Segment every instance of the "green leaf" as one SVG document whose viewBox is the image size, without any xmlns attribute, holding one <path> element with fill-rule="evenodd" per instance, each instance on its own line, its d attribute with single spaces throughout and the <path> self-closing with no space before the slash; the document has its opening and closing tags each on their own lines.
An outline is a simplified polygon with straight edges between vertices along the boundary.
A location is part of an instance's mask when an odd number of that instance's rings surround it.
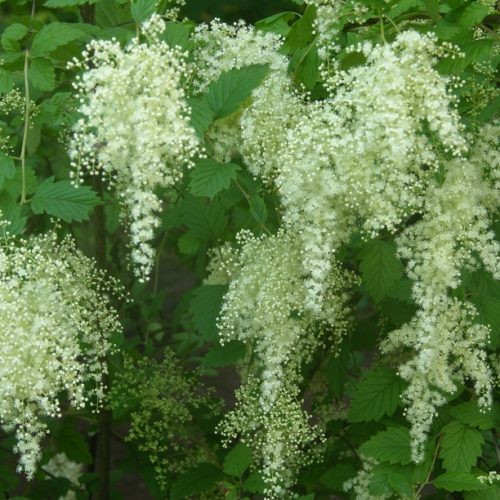
<svg viewBox="0 0 500 500">
<path fill-rule="evenodd" d="M 268 17 L 256 22 L 255 27 L 260 30 L 264 31 L 273 32 L 285 36 L 290 32 L 291 28 L 289 22 L 300 15 L 296 12 L 286 11 Z"/>
<path fill-rule="evenodd" d="M 53 22 L 44 26 L 34 37 L 32 45 L 31 54 L 33 58 L 42 57 L 49 54 L 58 48 L 65 45 L 70 42 L 80 39 L 83 35 L 82 31 L 76 28 L 69 23 Z"/>
<path fill-rule="evenodd" d="M 290 54 L 298 50 L 306 48 L 313 38 L 314 27 L 314 22 L 316 15 L 316 8 L 313 6 L 308 6 L 303 15 L 298 21 L 294 23 L 286 38 L 283 48 L 284 51 Z"/>
<path fill-rule="evenodd" d="M 469 4 L 465 9 L 461 15 L 458 21 L 458 25 L 465 27 L 471 27 L 475 25 L 480 23 L 488 14 L 489 10 L 488 6 L 476 1 Z"/>
<path fill-rule="evenodd" d="M 388 474 L 388 479 L 389 485 L 393 491 L 399 494 L 401 498 L 414 498 L 413 490 L 411 485 L 408 480 L 404 475 L 398 473 L 392 472 Z"/>
<path fill-rule="evenodd" d="M 14 160 L 4 153 L 0 152 L 0 190 L 3 186 L 5 179 L 12 179 L 15 175 L 16 171 L 15 167 Z"/>
<path fill-rule="evenodd" d="M 329 358 L 325 368 L 325 377 L 329 387 L 334 397 L 338 399 L 342 398 L 344 391 L 344 386 L 347 379 L 347 373 L 349 365 L 350 352 L 345 346 L 337 356 L 332 356 Z"/>
<path fill-rule="evenodd" d="M 245 443 L 238 443 L 227 455 L 224 460 L 223 469 L 224 473 L 235 477 L 240 478 L 252 463 L 252 457 L 251 450 Z"/>
<path fill-rule="evenodd" d="M 482 446 L 484 439 L 481 433 L 476 429 L 471 428 L 467 425 L 457 421 L 453 421 L 442 429 L 443 435 L 439 457 L 443 459 L 443 467 L 449 472 L 469 472 L 472 466 L 476 463 L 477 459 L 482 453 Z"/>
<path fill-rule="evenodd" d="M 472 491 L 464 493 L 464 500 L 500 500 L 500 485 L 493 484 L 491 485 L 484 485 L 484 489 L 477 491 Z"/>
<path fill-rule="evenodd" d="M 118 26 L 131 20 L 130 11 L 127 5 L 123 5 L 114 0 L 99 0 L 96 5 L 95 14 L 97 24 L 104 28 L 109 28 Z"/>
<path fill-rule="evenodd" d="M 205 491 L 212 488 L 216 482 L 224 480 L 224 476 L 221 470 L 215 466 L 209 463 L 202 463 L 190 469 L 182 475 L 173 484 L 170 495 L 170 500 L 181 500 Z"/>
<path fill-rule="evenodd" d="M 306 89 L 311 90 L 313 89 L 319 78 L 319 66 L 320 62 L 317 49 L 314 45 L 313 47 L 308 48 L 307 52 L 305 56 L 302 60 L 300 64 L 300 69 L 298 75 L 301 82 L 305 85 Z"/>
<path fill-rule="evenodd" d="M 264 493 L 265 487 L 265 483 L 261 477 L 260 473 L 256 472 L 252 474 L 244 481 L 243 486 L 244 491 L 247 491 L 251 493 Z"/>
<path fill-rule="evenodd" d="M 382 463 L 374 465 L 369 478 L 368 490 L 373 495 L 387 497 L 391 495 L 392 489 L 389 480 L 392 474 L 398 474 L 402 471 L 402 467 L 398 465 L 391 465 L 387 463 Z"/>
<path fill-rule="evenodd" d="M 87 3 L 87 0 L 47 0 L 44 4 L 45 7 L 54 8 L 59 8 L 70 7 L 80 5 L 84 5 L 82 4 Z M 88 3 L 92 4 L 96 2 L 94 1 L 96 0 L 88 2 Z"/>
<path fill-rule="evenodd" d="M 461 423 L 476 427 L 480 430 L 487 430 L 495 428 L 496 426 L 500 426 L 500 403 L 495 403 L 492 409 L 488 411 L 480 410 L 476 402 L 474 401 L 469 401 L 454 407 L 450 408 L 450 414 Z"/>
<path fill-rule="evenodd" d="M 154 14 L 156 4 L 156 0 L 132 0 L 131 5 L 131 11 L 132 17 L 136 23 L 140 24 L 146 20 Z"/>
<path fill-rule="evenodd" d="M 351 463 L 344 463 L 340 462 L 330 468 L 320 476 L 319 481 L 322 485 L 326 487 L 332 491 L 343 491 L 343 485 L 348 479 L 352 478 L 356 475 L 356 471 Z"/>
<path fill-rule="evenodd" d="M 0 95 L 4 93 L 8 92 L 12 89 L 13 85 L 13 78 L 12 74 L 2 69 L 0 69 Z"/>
<path fill-rule="evenodd" d="M 216 345 L 209 350 L 202 361 L 201 366 L 206 368 L 211 367 L 215 367 L 228 366 L 236 363 L 244 358 L 246 351 L 245 343 L 235 340 L 223 345 Z"/>
<path fill-rule="evenodd" d="M 22 168 L 16 168 L 14 176 L 10 178 L 6 178 L 4 181 L 4 189 L 14 196 L 17 199 L 21 195 L 23 182 L 22 175 Z M 38 182 L 33 168 L 29 166 L 26 166 L 25 171 L 25 188 L 26 194 L 32 194 L 35 190 L 38 184 Z"/>
<path fill-rule="evenodd" d="M 45 213 L 58 217 L 67 222 L 87 220 L 93 207 L 101 204 L 101 201 L 95 192 L 91 190 L 89 186 L 82 186 L 76 187 L 68 180 L 54 182 L 54 177 L 50 177 L 41 183 L 36 190 L 31 201 L 31 207 L 34 213 L 38 214 Z"/>
<path fill-rule="evenodd" d="M 193 298 L 191 301 L 189 309 L 196 327 L 206 340 L 213 341 L 217 339 L 218 331 L 216 321 L 220 311 L 224 296 L 227 291 L 227 286 L 223 285 L 204 285 L 193 291 Z"/>
<path fill-rule="evenodd" d="M 384 367 L 380 367 L 366 373 L 364 379 L 358 383 L 357 387 L 352 399 L 348 419 L 351 422 L 359 422 L 378 421 L 385 415 L 392 415 L 396 410 L 399 400 L 399 396 L 403 389 L 404 384 L 400 377 L 392 371 Z"/>
<path fill-rule="evenodd" d="M 476 307 L 479 314 L 476 320 L 483 324 L 490 326 L 492 331 L 492 338 L 496 345 L 498 341 L 497 338 L 500 331 L 500 300 L 499 298 L 486 295 L 480 295 L 480 296 L 473 298 L 472 301 Z M 493 345 L 493 349 L 498 346 Z"/>
<path fill-rule="evenodd" d="M 362 444 L 359 451 L 363 454 L 370 456 L 382 462 L 388 462 L 391 464 L 399 463 L 403 465 L 411 463 L 410 435 L 408 429 L 401 427 L 390 427 L 389 429 L 379 432 L 368 441 Z"/>
<path fill-rule="evenodd" d="M 10 52 L 14 52 L 20 50 L 20 46 L 18 41 L 24 38 L 28 33 L 28 29 L 25 25 L 18 23 L 14 23 L 6 28 L 2 34 L 1 39 L 1 45 L 3 49 Z"/>
<path fill-rule="evenodd" d="M 362 273 L 363 281 L 368 291 L 377 303 L 383 298 L 400 278 L 403 272 L 403 267 L 401 263 L 397 258 L 394 245 L 379 239 L 375 239 L 368 242 L 361 251 L 361 261 L 360 268 Z"/>
<path fill-rule="evenodd" d="M 182 51 L 187 51 L 191 49 L 194 43 L 190 40 L 190 36 L 193 29 L 193 25 L 184 23 L 170 21 L 166 23 L 166 28 L 164 32 L 160 37 L 171 47 L 180 47 Z"/>
<path fill-rule="evenodd" d="M 250 213 L 252 216 L 258 223 L 262 225 L 266 222 L 268 214 L 267 209 L 265 202 L 261 196 L 257 195 L 254 195 L 249 199 Z"/>
<path fill-rule="evenodd" d="M 196 196 L 206 196 L 212 198 L 222 190 L 228 189 L 232 179 L 236 178 L 237 172 L 241 167 L 232 163 L 221 164 L 212 159 L 208 158 L 200 161 L 195 167 L 191 174 L 190 191 Z"/>
<path fill-rule="evenodd" d="M 447 472 L 437 477 L 433 482 L 433 483 L 437 488 L 444 489 L 450 492 L 459 491 L 466 491 L 479 490 L 485 488 L 482 484 L 473 474 L 464 472 Z"/>
<path fill-rule="evenodd" d="M 235 68 L 221 74 L 219 78 L 210 84 L 204 97 L 205 101 L 213 112 L 215 119 L 219 119 L 229 115 L 236 111 L 245 100 L 249 98 L 253 90 L 262 82 L 268 71 L 268 65 L 253 65 L 240 68 Z"/>
<path fill-rule="evenodd" d="M 189 231 L 181 235 L 177 241 L 177 245 L 179 250 L 181 254 L 186 255 L 192 255 L 197 252 L 202 242 L 199 238 L 194 235 Z"/>
<path fill-rule="evenodd" d="M 208 104 L 203 100 L 196 98 L 188 98 L 187 101 L 191 108 L 191 112 L 190 121 L 191 125 L 195 130 L 198 136 L 203 141 L 205 134 L 214 120 L 214 114 Z"/>
<path fill-rule="evenodd" d="M 65 454 L 69 460 L 82 464 L 87 464 L 92 463 L 92 456 L 89 450 L 88 446 L 81 433 L 75 430 L 72 425 L 67 425 L 63 426 L 55 438 L 59 450 Z"/>
<path fill-rule="evenodd" d="M 191 231 L 193 235 L 203 240 L 216 240 L 222 236 L 228 222 L 223 206 L 215 200 L 208 205 L 204 203 L 202 199 L 194 197 L 190 199 L 186 199 L 183 205 L 183 222 Z"/>
<path fill-rule="evenodd" d="M 32 60 L 28 73 L 29 80 L 33 86 L 42 91 L 50 91 L 54 89 L 56 84 L 56 78 L 54 65 L 48 59 L 36 58 Z"/>
<path fill-rule="evenodd" d="M 11 235 L 19 235 L 23 230 L 27 221 L 27 217 L 23 216 L 23 212 L 21 204 L 17 202 L 17 197 L 5 190 L 0 197 L 0 208 L 2 219 L 6 220 L 9 224 L 5 227 L 5 231 Z"/>
</svg>

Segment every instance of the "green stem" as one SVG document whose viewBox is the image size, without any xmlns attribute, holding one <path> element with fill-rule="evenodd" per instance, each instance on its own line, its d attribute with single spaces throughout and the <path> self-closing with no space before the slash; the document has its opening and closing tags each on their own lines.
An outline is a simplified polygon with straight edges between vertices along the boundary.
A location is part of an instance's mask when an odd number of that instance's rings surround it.
<svg viewBox="0 0 500 500">
<path fill-rule="evenodd" d="M 434 454 L 431 465 L 430 465 L 427 476 L 425 480 L 420 486 L 416 492 L 414 498 L 414 500 L 418 500 L 420 498 L 420 494 L 425 486 L 429 483 L 437 458 L 441 443 L 441 442 L 443 435 L 440 435 L 436 444 L 436 448 Z"/>
<path fill-rule="evenodd" d="M 31 27 L 36 8 L 36 0 L 33 0 L 29 27 L 29 34 L 28 44 L 25 50 L 24 63 L 24 77 L 25 95 L 24 118 L 23 136 L 20 156 L 21 166 L 21 175 L 22 181 L 21 200 L 22 204 L 26 203 L 26 157 L 27 141 L 29 132 L 30 110 L 30 94 L 28 74 L 29 68 L 31 36 Z"/>
</svg>

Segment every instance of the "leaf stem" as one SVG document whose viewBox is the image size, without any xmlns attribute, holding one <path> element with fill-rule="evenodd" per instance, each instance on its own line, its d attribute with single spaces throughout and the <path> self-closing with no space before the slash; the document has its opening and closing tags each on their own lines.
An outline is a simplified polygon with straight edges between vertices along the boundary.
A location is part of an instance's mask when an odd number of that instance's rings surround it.
<svg viewBox="0 0 500 500">
<path fill-rule="evenodd" d="M 36 4 L 36 0 L 32 0 L 32 5 L 29 29 L 30 37 L 25 51 L 24 60 L 24 75 L 25 97 L 24 122 L 22 143 L 20 156 L 21 166 L 22 189 L 21 190 L 21 204 L 26 204 L 26 165 L 25 167 L 27 143 L 29 130 L 30 110 L 30 93 L 28 76 L 30 56 L 31 30 L 31 25 L 35 14 Z"/>
<path fill-rule="evenodd" d="M 425 480 L 420 486 L 415 494 L 414 499 L 417 500 L 420 498 L 420 494 L 425 486 L 429 483 L 437 458 L 441 443 L 441 442 L 443 435 L 441 434 L 438 439 L 437 444 L 436 442 L 436 447 L 432 461 L 432 462 L 429 468 L 428 473 Z"/>
</svg>

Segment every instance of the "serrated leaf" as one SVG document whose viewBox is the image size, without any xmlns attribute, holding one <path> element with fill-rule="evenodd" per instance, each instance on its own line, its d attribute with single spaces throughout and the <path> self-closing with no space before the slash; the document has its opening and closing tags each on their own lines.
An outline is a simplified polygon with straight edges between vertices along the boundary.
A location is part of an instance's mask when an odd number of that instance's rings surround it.
<svg viewBox="0 0 500 500">
<path fill-rule="evenodd" d="M 179 477 L 173 484 L 170 495 L 170 500 L 179 500 L 184 499 L 196 494 L 201 493 L 211 488 L 215 483 L 224 479 L 224 476 L 221 470 L 217 467 L 208 463 L 202 463 L 190 469 Z"/>
<path fill-rule="evenodd" d="M 237 172 L 241 167 L 232 163 L 227 163 L 221 164 L 210 158 L 199 161 L 191 173 L 190 192 L 196 196 L 206 196 L 212 198 L 222 190 L 228 189 L 232 179 L 236 178 Z"/>
<path fill-rule="evenodd" d="M 6 220 L 9 224 L 3 229 L 11 235 L 16 235 L 21 233 L 25 226 L 27 221 L 27 217 L 23 216 L 22 206 L 17 201 L 16 197 L 7 191 L 4 191 L 0 197 L 0 208 L 2 219 Z"/>
<path fill-rule="evenodd" d="M 287 11 L 285 12 L 281 12 L 258 21 L 255 25 L 256 28 L 263 31 L 267 31 L 277 33 L 283 36 L 285 36 L 290 32 L 291 28 L 289 22 L 299 15 L 297 12 Z"/>
<path fill-rule="evenodd" d="M 5 179 L 10 179 L 14 178 L 16 172 L 15 167 L 14 160 L 4 153 L 0 152 L 0 190 L 3 186 Z"/>
<path fill-rule="evenodd" d="M 500 298 L 484 295 L 479 296 L 472 299 L 472 300 L 478 311 L 479 315 L 477 316 L 477 320 L 482 323 L 490 326 L 492 330 L 492 336 L 493 340 L 500 331 Z"/>
<path fill-rule="evenodd" d="M 6 28 L 3 32 L 1 38 L 1 45 L 4 50 L 13 52 L 19 50 L 20 48 L 18 41 L 24 38 L 28 33 L 28 29 L 25 25 L 18 23 L 14 23 Z"/>
<path fill-rule="evenodd" d="M 332 467 L 322 474 L 319 479 L 320 483 L 327 488 L 332 491 L 343 491 L 343 484 L 349 479 L 356 475 L 356 471 L 351 463 L 338 463 Z"/>
<path fill-rule="evenodd" d="M 268 70 L 268 65 L 252 65 L 241 68 L 232 69 L 221 74 L 219 78 L 210 84 L 204 97 L 204 99 L 212 111 L 215 119 L 219 119 L 229 115 L 236 111 L 245 100 L 249 98 L 252 92 L 262 81 L 267 74 Z"/>
<path fill-rule="evenodd" d="M 377 303 L 383 298 L 400 278 L 403 272 L 403 267 L 396 255 L 395 246 L 380 239 L 375 239 L 368 242 L 363 248 L 360 255 L 361 259 L 360 269 L 362 273 L 363 281 L 368 291 Z"/>
<path fill-rule="evenodd" d="M 476 463 L 477 459 L 482 453 L 482 446 L 484 439 L 482 435 L 478 430 L 460 422 L 454 421 L 445 426 L 442 430 L 443 434 L 439 456 L 443 459 L 443 467 L 449 472 L 469 472 L 472 466 Z"/>
<path fill-rule="evenodd" d="M 251 493 L 264 493 L 265 487 L 265 483 L 261 477 L 260 473 L 256 472 L 252 474 L 244 481 L 243 486 L 244 491 L 247 491 Z"/>
<path fill-rule="evenodd" d="M 104 28 L 109 28 L 116 27 L 131 20 L 130 11 L 127 4 L 123 5 L 114 0 L 99 0 L 96 5 L 95 12 L 96 21 L 98 25 Z"/>
<path fill-rule="evenodd" d="M 184 23 L 169 21 L 166 25 L 165 31 L 161 34 L 161 39 L 167 42 L 168 45 L 172 47 L 180 47 L 181 50 L 186 51 L 192 49 L 193 43 L 190 39 L 190 35 L 194 26 Z"/>
<path fill-rule="evenodd" d="M 228 222 L 228 218 L 225 213 L 223 206 L 215 200 L 208 205 L 204 203 L 202 199 L 194 198 L 184 200 L 182 212 L 182 218 L 184 223 L 191 231 L 193 235 L 203 240 L 216 240 L 222 236 Z"/>
<path fill-rule="evenodd" d="M 402 470 L 402 467 L 398 465 L 391 465 L 387 463 L 381 463 L 374 466 L 369 477 L 368 491 L 373 495 L 379 496 L 390 496 L 392 489 L 389 480 L 390 475 L 398 472 Z"/>
<path fill-rule="evenodd" d="M 433 483 L 436 487 L 450 492 L 459 491 L 470 491 L 484 489 L 484 487 L 480 481 L 473 474 L 464 472 L 447 472 L 434 479 Z"/>
<path fill-rule="evenodd" d="M 253 195 L 249 201 L 250 213 L 255 220 L 261 225 L 265 224 L 268 215 L 267 208 L 265 202 L 261 196 L 257 195 Z"/>
<path fill-rule="evenodd" d="M 149 18 L 155 12 L 156 0 L 132 0 L 131 5 L 131 11 L 132 17 L 136 23 L 140 24 Z"/>
<path fill-rule="evenodd" d="M 392 371 L 386 368 L 381 367 L 366 373 L 364 378 L 358 385 L 352 399 L 348 419 L 351 422 L 359 422 L 378 421 L 385 415 L 392 415 L 396 410 L 399 400 L 399 396 L 404 386 L 403 381 Z"/>
<path fill-rule="evenodd" d="M 236 363 L 245 357 L 246 350 L 245 343 L 235 340 L 223 345 L 216 345 L 209 350 L 202 361 L 201 366 L 206 368 L 228 366 Z"/>
<path fill-rule="evenodd" d="M 472 427 L 476 427 L 480 430 L 488 430 L 500 425 L 500 404 L 495 403 L 492 409 L 485 411 L 480 409 L 475 401 L 469 401 L 454 407 L 450 408 L 450 413 L 455 419 L 464 424 L 470 425 Z"/>
<path fill-rule="evenodd" d="M 55 437 L 56 442 L 59 450 L 65 454 L 69 460 L 81 464 L 88 464 L 93 462 L 92 457 L 88 445 L 81 434 L 74 429 L 71 425 L 64 425 L 60 431 Z"/>
<path fill-rule="evenodd" d="M 75 28 L 70 23 L 54 22 L 44 26 L 34 37 L 31 50 L 32 57 L 42 57 L 49 54 L 58 48 L 65 45 L 70 42 L 77 40 L 82 37 L 82 31 Z"/>
<path fill-rule="evenodd" d="M 252 457 L 251 450 L 245 443 L 238 443 L 226 456 L 224 461 L 223 468 L 224 473 L 235 477 L 240 478 L 252 463 Z"/>
<path fill-rule="evenodd" d="M 17 199 L 21 195 L 23 182 L 22 175 L 22 168 L 16 168 L 14 176 L 10 178 L 4 180 L 4 189 L 12 195 Z M 38 184 L 37 178 L 33 168 L 29 166 L 25 166 L 25 177 L 24 181 L 25 189 L 26 194 L 32 194 L 35 190 Z"/>
<path fill-rule="evenodd" d="M 56 84 L 56 77 L 54 65 L 48 59 L 40 58 L 36 58 L 31 61 L 28 73 L 30 83 L 35 87 L 42 91 L 50 91 L 54 89 Z"/>
<path fill-rule="evenodd" d="M 223 285 L 204 285 L 193 291 L 193 297 L 190 304 L 189 310 L 192 315 L 195 326 L 205 339 L 209 341 L 213 341 L 217 339 L 218 332 L 216 322 L 222 304 L 223 298 L 227 290 L 227 286 Z"/>
<path fill-rule="evenodd" d="M 414 494 L 413 490 L 407 478 L 403 475 L 395 472 L 388 473 L 388 479 L 389 485 L 393 491 L 399 494 L 401 498 L 413 498 Z"/>
<path fill-rule="evenodd" d="M 491 485 L 484 485 L 484 489 L 477 491 L 466 492 L 464 495 L 464 500 L 500 500 L 500 485 L 493 484 Z"/>
<path fill-rule="evenodd" d="M 405 465 L 411 463 L 410 433 L 408 429 L 401 427 L 390 427 L 389 429 L 379 432 L 368 441 L 362 444 L 359 451 L 363 454 L 370 456 L 381 462 L 388 462 L 391 464 L 399 463 Z"/>
<path fill-rule="evenodd" d="M 190 121 L 191 125 L 195 130 L 198 136 L 203 141 L 205 134 L 210 126 L 213 122 L 215 116 L 208 104 L 203 100 L 196 98 L 188 98 L 187 101 L 191 109 Z"/>
<path fill-rule="evenodd" d="M 2 94 L 8 92 L 12 89 L 14 81 L 13 80 L 13 76 L 8 72 L 1 69 L 0 70 L 0 94 Z"/>
<path fill-rule="evenodd" d="M 96 193 L 87 186 L 74 187 L 70 181 L 64 181 L 54 182 L 54 177 L 50 177 L 41 183 L 36 190 L 31 201 L 31 207 L 34 213 L 38 214 L 45 213 L 58 217 L 67 222 L 87 220 L 93 207 L 102 203 Z"/>
<path fill-rule="evenodd" d="M 316 7 L 309 5 L 306 9 L 302 17 L 298 21 L 294 23 L 286 38 L 283 48 L 288 54 L 307 47 L 313 38 L 314 27 L 313 26 L 316 15 Z"/>
<path fill-rule="evenodd" d="M 465 9 L 461 15 L 458 21 L 458 25 L 465 27 L 471 27 L 479 23 L 488 15 L 489 11 L 489 7 L 479 2 L 475 1 L 469 4 Z"/>
</svg>

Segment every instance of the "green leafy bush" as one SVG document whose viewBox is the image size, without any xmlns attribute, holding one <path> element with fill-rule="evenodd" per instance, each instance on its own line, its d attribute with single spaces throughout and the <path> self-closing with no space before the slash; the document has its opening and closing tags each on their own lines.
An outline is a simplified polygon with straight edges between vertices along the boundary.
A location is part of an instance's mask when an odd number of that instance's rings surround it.
<svg viewBox="0 0 500 500">
<path fill-rule="evenodd" d="M 287 2 L 203 2 L 176 0 L 48 0 L 43 4 L 7 0 L 0 17 L 0 494 L 7 498 L 308 499 L 500 498 L 499 392 L 500 374 L 500 275 L 499 210 L 500 180 L 498 64 L 500 60 L 498 3 L 487 0 L 312 0 Z"/>
</svg>

